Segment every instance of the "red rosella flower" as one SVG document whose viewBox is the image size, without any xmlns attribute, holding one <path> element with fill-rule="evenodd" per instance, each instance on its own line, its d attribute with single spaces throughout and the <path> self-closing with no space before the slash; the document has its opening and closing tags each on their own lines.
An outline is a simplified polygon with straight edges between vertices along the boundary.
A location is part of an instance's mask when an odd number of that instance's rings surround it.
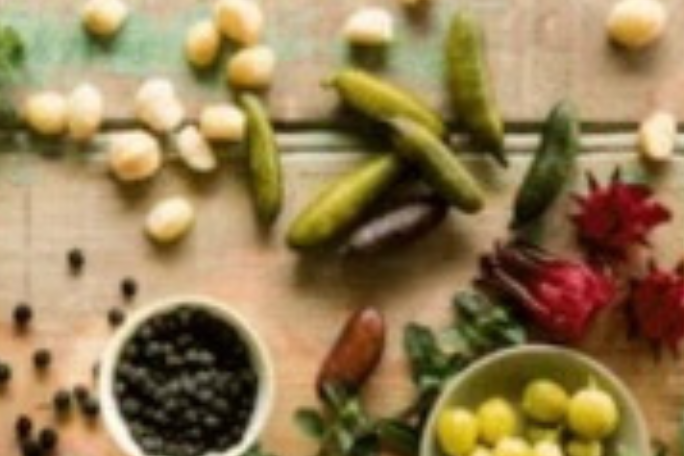
<svg viewBox="0 0 684 456">
<path fill-rule="evenodd" d="M 518 243 L 505 246 L 498 246 L 493 254 L 484 257 L 481 262 L 481 276 L 479 283 L 489 289 L 517 303 L 527 311 L 538 325 L 554 339 L 561 342 L 570 342 L 578 340 L 586 333 L 588 326 L 597 312 L 611 302 L 615 293 L 614 283 L 601 272 L 586 264 L 557 258 L 534 246 Z"/>
<path fill-rule="evenodd" d="M 647 275 L 633 282 L 627 301 L 627 307 L 632 325 L 637 334 L 659 346 L 665 345 L 674 351 L 684 336 L 684 272 L 681 266 L 674 271 L 664 271 L 652 265 Z"/>
<path fill-rule="evenodd" d="M 645 184 L 623 182 L 617 170 L 609 184 L 602 188 L 592 175 L 588 174 L 589 194 L 585 196 L 578 196 L 579 211 L 571 216 L 576 227 L 578 240 L 588 253 L 593 257 L 605 260 L 624 260 L 631 246 L 638 244 L 647 245 L 647 237 L 654 228 L 671 219 L 671 212 L 658 201 L 653 200 L 653 190 Z"/>
</svg>

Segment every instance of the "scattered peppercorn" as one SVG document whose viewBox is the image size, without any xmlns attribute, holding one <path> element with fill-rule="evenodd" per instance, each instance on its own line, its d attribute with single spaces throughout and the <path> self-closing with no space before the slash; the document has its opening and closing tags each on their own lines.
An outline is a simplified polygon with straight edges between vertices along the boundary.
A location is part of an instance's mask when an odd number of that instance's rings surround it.
<svg viewBox="0 0 684 456">
<path fill-rule="evenodd" d="M 112 308 L 108 313 L 108 319 L 110 326 L 114 328 L 119 326 L 123 323 L 125 319 L 125 315 L 123 311 L 117 308 Z"/>
<path fill-rule="evenodd" d="M 125 277 L 120 284 L 120 288 L 122 296 L 128 301 L 133 300 L 138 292 L 138 285 L 134 278 L 129 277 Z"/>
<path fill-rule="evenodd" d="M 0 362 L 0 387 L 4 386 L 11 380 L 12 376 L 12 370 L 10 365 L 2 362 Z"/>
<path fill-rule="evenodd" d="M 28 416 L 24 415 L 20 415 L 17 419 L 15 423 L 15 432 L 17 437 L 20 441 L 24 441 L 30 437 L 33 429 L 33 422 Z"/>
<path fill-rule="evenodd" d="M 82 412 L 89 418 L 95 418 L 99 415 L 100 411 L 100 405 L 98 401 L 95 397 L 89 396 L 81 405 Z"/>
<path fill-rule="evenodd" d="M 31 439 L 27 439 L 21 443 L 21 448 L 22 456 L 43 456 L 43 450 L 38 442 Z"/>
<path fill-rule="evenodd" d="M 76 247 L 67 252 L 67 263 L 69 263 L 69 268 L 73 274 L 78 274 L 82 271 L 85 264 L 85 255 L 83 255 L 83 251 Z"/>
<path fill-rule="evenodd" d="M 55 412 L 59 415 L 65 415 L 70 411 L 72 403 L 71 398 L 69 391 L 63 390 L 58 390 L 53 397 L 53 405 Z"/>
<path fill-rule="evenodd" d="M 36 369 L 42 370 L 47 369 L 50 365 L 52 360 L 52 356 L 51 352 L 47 349 L 39 349 L 34 353 L 33 358 L 34 365 Z"/>
<path fill-rule="evenodd" d="M 83 385 L 78 385 L 74 387 L 73 392 L 73 396 L 75 397 L 76 401 L 79 405 L 79 406 L 83 404 L 90 396 L 90 393 L 87 387 Z"/>
<path fill-rule="evenodd" d="M 18 328 L 23 329 L 27 327 L 31 321 L 33 317 L 33 312 L 32 308 L 28 304 L 24 302 L 19 302 L 15 307 L 13 311 L 13 317 L 15 324 Z"/>
<path fill-rule="evenodd" d="M 43 450 L 47 452 L 51 452 L 53 450 L 57 447 L 59 441 L 59 437 L 57 433 L 54 429 L 48 428 L 43 428 L 39 434 L 38 439 L 40 445 Z"/>
</svg>

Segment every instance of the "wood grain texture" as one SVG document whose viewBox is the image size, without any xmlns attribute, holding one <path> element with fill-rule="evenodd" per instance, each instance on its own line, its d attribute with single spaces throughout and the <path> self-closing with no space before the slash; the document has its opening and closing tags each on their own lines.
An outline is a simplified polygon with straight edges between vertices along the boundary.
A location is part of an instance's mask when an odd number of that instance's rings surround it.
<svg viewBox="0 0 684 456">
<path fill-rule="evenodd" d="M 21 141 L 4 147 L 18 152 L 0 157 L 0 193 L 3 211 L 3 232 L 0 238 L 0 358 L 10 361 L 16 370 L 15 382 L 0 397 L 0 455 L 17 455 L 12 433 L 13 420 L 19 412 L 28 412 L 41 422 L 53 421 L 47 403 L 57 387 L 91 382 L 91 368 L 111 332 L 106 323 L 107 309 L 125 306 L 118 293 L 119 279 L 129 275 L 139 279 L 142 293 L 130 309 L 140 308 L 155 299 L 181 293 L 205 293 L 223 300 L 246 315 L 263 335 L 276 361 L 277 404 L 263 441 L 282 456 L 308 453 L 312 446 L 296 429 L 290 417 L 297 406 L 314 403 L 313 381 L 318 365 L 349 311 L 361 305 L 377 305 L 386 312 L 390 329 L 388 352 L 366 395 L 374 410 L 389 414 L 407 402 L 411 392 L 401 350 L 401 328 L 406 321 L 420 321 L 440 326 L 449 324 L 449 300 L 457 290 L 467 287 L 476 272 L 477 257 L 496 240 L 505 238 L 511 196 L 528 158 L 514 157 L 512 170 L 505 173 L 475 158 L 467 162 L 487 184 L 489 207 L 475 218 L 454 213 L 446 226 L 411 248 L 362 263 L 344 264 L 335 259 L 300 259 L 283 246 L 282 228 L 324 183 L 360 160 L 354 149 L 336 154 L 292 153 L 286 157 L 287 210 L 270 239 L 258 234 L 240 165 L 230 160 L 215 178 L 191 179 L 185 170 L 170 166 L 150 185 L 135 192 L 121 188 L 107 176 L 96 154 L 72 155 L 54 160 L 26 152 L 36 147 Z M 644 409 L 654 435 L 673 443 L 684 387 L 681 363 L 668 355 L 656 362 L 648 347 L 627 340 L 620 310 L 616 309 L 603 316 L 592 335 L 581 348 L 608 364 L 633 390 Z M 144 213 L 159 197 L 186 193 L 196 201 L 199 217 L 195 232 L 173 249 L 156 249 L 140 233 Z M 663 200 L 675 211 L 675 223 L 658 232 L 654 243 L 661 263 L 673 265 L 684 253 L 684 214 L 680 202 L 684 161 L 680 159 L 671 167 L 652 177 Z M 63 454 L 119 456 L 102 430 L 75 418 L 65 424 Z M 575 252 L 565 219 L 571 199 L 566 196 L 549 219 L 542 239 L 558 251 Z M 609 154 L 595 154 L 584 159 L 584 166 L 606 177 L 618 163 L 632 176 L 648 176 L 629 153 L 614 150 Z M 11 330 L 10 312 L 13 302 L 28 299 L 37 309 L 37 320 L 29 335 L 19 336 Z M 55 368 L 44 378 L 37 378 L 29 363 L 33 348 L 46 345 L 55 351 Z M 82 275 L 74 278 L 67 271 L 64 252 L 75 245 L 85 250 L 88 262 Z"/>
<path fill-rule="evenodd" d="M 666 5 L 673 15 L 665 39 L 646 53 L 631 55 L 614 47 L 605 39 L 604 22 L 612 0 L 581 0 L 569 2 L 532 0 L 434 1 L 424 11 L 408 14 L 395 0 L 379 0 L 373 3 L 388 5 L 396 17 L 398 41 L 375 70 L 425 96 L 436 107 L 449 115 L 442 79 L 442 40 L 452 11 L 468 2 L 482 19 L 488 35 L 490 59 L 504 115 L 508 122 L 537 122 L 557 100 L 565 96 L 576 100 L 586 121 L 600 124 L 634 122 L 656 106 L 670 108 L 680 115 L 684 114 L 684 68 L 680 57 L 684 44 L 684 0 L 669 0 Z M 131 118 L 131 97 L 140 81 L 150 75 L 166 75 L 177 83 L 193 117 L 202 104 L 228 96 L 220 70 L 197 76 L 185 64 L 181 49 L 187 25 L 210 14 L 211 3 L 170 0 L 163 2 L 132 0 L 134 13 L 124 32 L 111 43 L 99 43 L 88 39 L 78 24 L 79 0 L 2 0 L 0 18 L 19 27 L 29 43 L 28 63 L 16 96 L 40 87 L 67 89 L 86 78 L 104 87 L 110 102 L 107 114 L 113 119 Z M 336 69 L 353 61 L 338 32 L 346 16 L 361 4 L 353 0 L 341 0 L 320 5 L 307 0 L 262 0 L 269 21 L 267 41 L 277 49 L 280 63 L 270 102 L 274 119 L 287 124 L 325 124 L 334 118 L 335 97 L 320 87 L 320 81 Z M 235 51 L 228 45 L 225 56 Z"/>
</svg>

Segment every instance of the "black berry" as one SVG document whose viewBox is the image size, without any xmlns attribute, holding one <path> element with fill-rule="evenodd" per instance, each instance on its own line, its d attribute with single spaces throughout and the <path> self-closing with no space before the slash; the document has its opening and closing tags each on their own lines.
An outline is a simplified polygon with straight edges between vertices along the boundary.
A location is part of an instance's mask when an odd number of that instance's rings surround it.
<svg viewBox="0 0 684 456">
<path fill-rule="evenodd" d="M 22 329 L 28 326 L 33 318 L 33 311 L 31 307 L 26 303 L 18 303 L 15 307 L 13 311 L 13 319 L 15 323 L 18 328 Z"/>
<path fill-rule="evenodd" d="M 108 321 L 111 327 L 118 327 L 123 323 L 125 319 L 125 315 L 123 311 L 116 308 L 112 308 L 108 313 Z"/>
<path fill-rule="evenodd" d="M 41 448 L 46 452 L 50 452 L 56 448 L 58 444 L 59 437 L 56 431 L 50 428 L 45 428 L 39 433 L 38 440 Z"/>
<path fill-rule="evenodd" d="M 125 299 L 130 301 L 134 299 L 138 291 L 138 285 L 134 278 L 129 277 L 125 277 L 120 284 L 120 290 L 122 295 Z"/>
<path fill-rule="evenodd" d="M 28 439 L 31 435 L 33 428 L 33 422 L 29 417 L 25 415 L 20 415 L 17 419 L 15 423 L 15 431 L 17 438 L 21 441 Z"/>
<path fill-rule="evenodd" d="M 11 380 L 12 376 L 12 371 L 11 366 L 5 363 L 0 362 L 0 387 L 4 386 L 5 385 Z"/>
<path fill-rule="evenodd" d="M 86 416 L 90 418 L 94 418 L 98 416 L 100 412 L 100 405 L 96 398 L 91 396 L 86 399 L 81 406 L 82 411 Z"/>
<path fill-rule="evenodd" d="M 43 456 L 43 450 L 38 442 L 30 439 L 29 439 L 21 443 L 21 448 L 22 456 Z"/>
<path fill-rule="evenodd" d="M 51 352 L 47 349 L 39 349 L 34 353 L 33 358 L 34 365 L 37 369 L 42 370 L 47 369 L 50 365 L 52 360 L 52 356 Z"/>
<path fill-rule="evenodd" d="M 53 397 L 53 406 L 56 413 L 60 415 L 64 415 L 70 411 L 72 403 L 71 398 L 69 391 L 63 390 L 58 390 Z"/>
<path fill-rule="evenodd" d="M 73 248 L 67 252 L 67 262 L 72 273 L 79 274 L 83 270 L 83 266 L 85 266 L 85 256 L 82 249 L 77 248 Z"/>
<path fill-rule="evenodd" d="M 88 388 L 83 385 L 78 385 L 74 387 L 73 392 L 73 396 L 75 397 L 76 401 L 79 405 L 83 404 L 90 396 L 90 392 L 89 392 Z"/>
</svg>

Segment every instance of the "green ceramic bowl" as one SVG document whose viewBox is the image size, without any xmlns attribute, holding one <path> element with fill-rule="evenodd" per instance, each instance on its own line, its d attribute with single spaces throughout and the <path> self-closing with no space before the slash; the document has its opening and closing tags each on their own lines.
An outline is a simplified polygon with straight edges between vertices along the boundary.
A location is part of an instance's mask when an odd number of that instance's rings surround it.
<svg viewBox="0 0 684 456">
<path fill-rule="evenodd" d="M 428 418 L 421 441 L 420 456 L 446 456 L 439 448 L 435 433 L 437 416 L 445 407 L 456 406 L 463 406 L 474 409 L 485 400 L 493 396 L 502 396 L 510 400 L 515 404 L 519 404 L 524 387 L 530 380 L 543 377 L 557 381 L 571 392 L 586 385 L 589 378 L 593 378 L 597 385 L 611 394 L 618 404 L 621 420 L 617 432 L 607 443 L 606 456 L 614 456 L 618 448 L 622 447 L 634 450 L 635 454 L 645 455 L 650 454 L 648 430 L 640 410 L 634 398 L 623 383 L 606 368 L 593 360 L 572 350 L 542 345 L 526 345 L 516 348 L 504 350 L 484 358 L 467 369 L 448 383 Z"/>
</svg>

